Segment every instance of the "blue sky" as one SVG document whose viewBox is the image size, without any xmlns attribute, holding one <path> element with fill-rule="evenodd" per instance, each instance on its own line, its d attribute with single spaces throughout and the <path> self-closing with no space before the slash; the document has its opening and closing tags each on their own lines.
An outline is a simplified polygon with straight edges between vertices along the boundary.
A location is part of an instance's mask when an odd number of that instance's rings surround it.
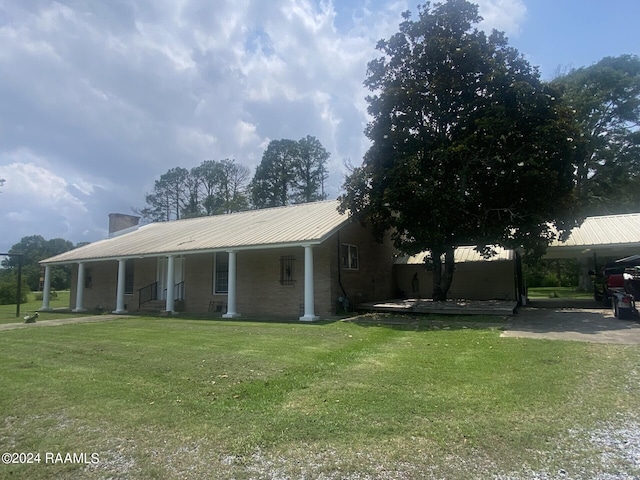
<svg viewBox="0 0 640 480">
<path fill-rule="evenodd" d="M 402 10 L 414 9 L 418 2 L 363 0 L 215 0 L 113 0 L 98 2 L 0 0 L 0 177 L 7 180 L 0 194 L 0 252 L 8 249 L 24 236 L 38 234 L 48 239 L 60 237 L 76 242 L 97 240 L 105 237 L 108 212 L 131 213 L 131 207 L 143 207 L 144 195 L 162 173 L 175 166 L 191 168 L 208 159 L 232 158 L 254 170 L 270 140 L 315 135 L 331 153 L 328 193 L 337 197 L 344 174 L 343 161 L 359 164 L 369 144 L 362 133 L 367 121 L 364 82 L 367 62 L 376 57 L 375 43 L 396 33 Z M 484 29 L 499 28 L 547 80 L 560 69 L 590 65 L 606 55 L 640 54 L 636 23 L 640 15 L 639 0 L 478 0 Z"/>
</svg>

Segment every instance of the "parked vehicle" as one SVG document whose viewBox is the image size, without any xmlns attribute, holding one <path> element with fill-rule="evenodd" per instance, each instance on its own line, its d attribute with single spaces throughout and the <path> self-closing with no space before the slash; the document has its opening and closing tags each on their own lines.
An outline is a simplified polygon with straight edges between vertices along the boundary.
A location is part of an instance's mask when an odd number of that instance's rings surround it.
<svg viewBox="0 0 640 480">
<path fill-rule="evenodd" d="M 594 281 L 594 299 L 602 302 L 604 306 L 610 306 L 615 317 L 618 318 L 630 318 L 635 315 L 637 316 L 636 301 L 640 301 L 640 255 L 629 256 L 604 265 L 598 273 L 590 272 L 590 274 L 595 276 Z"/>
</svg>

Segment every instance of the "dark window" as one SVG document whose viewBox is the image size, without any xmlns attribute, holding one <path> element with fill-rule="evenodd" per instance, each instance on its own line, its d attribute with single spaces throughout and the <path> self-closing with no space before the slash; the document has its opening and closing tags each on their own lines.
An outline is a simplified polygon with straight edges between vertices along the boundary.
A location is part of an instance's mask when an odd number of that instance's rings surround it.
<svg viewBox="0 0 640 480">
<path fill-rule="evenodd" d="M 355 270 L 359 268 L 358 247 L 354 245 L 346 244 L 342 244 L 341 259 L 342 257 L 342 269 L 353 269 Z"/>
<path fill-rule="evenodd" d="M 295 256 L 288 255 L 290 256 L 280 256 L 280 285 L 295 285 Z"/>
<path fill-rule="evenodd" d="M 215 254 L 214 271 L 214 293 L 217 294 L 228 293 L 228 252 L 218 252 Z"/>
<path fill-rule="evenodd" d="M 130 295 L 134 293 L 134 260 L 126 260 L 125 265 L 125 289 L 124 293 Z"/>
<path fill-rule="evenodd" d="M 84 287 L 87 289 L 92 289 L 92 273 L 91 269 L 85 268 L 84 277 Z"/>
</svg>

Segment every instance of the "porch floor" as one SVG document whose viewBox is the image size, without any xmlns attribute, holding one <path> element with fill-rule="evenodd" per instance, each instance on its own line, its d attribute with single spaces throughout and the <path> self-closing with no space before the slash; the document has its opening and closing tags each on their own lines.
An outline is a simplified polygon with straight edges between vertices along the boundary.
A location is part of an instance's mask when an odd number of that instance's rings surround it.
<svg viewBox="0 0 640 480">
<path fill-rule="evenodd" d="M 464 315 L 513 315 L 517 306 L 517 301 L 488 300 L 484 301 L 459 299 L 455 300 L 448 300 L 445 302 L 434 302 L 430 299 L 421 299 L 412 298 L 408 299 L 395 299 L 378 302 L 366 302 L 358 305 L 358 310 L 392 313 L 426 313 L 441 314 Z"/>
</svg>

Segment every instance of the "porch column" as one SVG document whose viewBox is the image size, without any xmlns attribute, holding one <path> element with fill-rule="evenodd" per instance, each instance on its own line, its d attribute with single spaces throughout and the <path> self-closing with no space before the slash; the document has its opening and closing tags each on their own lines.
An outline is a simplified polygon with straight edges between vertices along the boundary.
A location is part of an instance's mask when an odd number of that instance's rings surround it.
<svg viewBox="0 0 640 480">
<path fill-rule="evenodd" d="M 124 305 L 125 276 L 126 268 L 126 260 L 120 258 L 118 262 L 117 291 L 116 308 L 112 313 L 117 314 L 127 313 L 126 312 Z"/>
<path fill-rule="evenodd" d="M 87 311 L 86 310 L 83 305 L 83 301 L 85 280 L 85 266 L 83 262 L 79 262 L 78 265 L 77 278 L 76 301 L 76 308 L 71 311 L 75 313 Z"/>
<path fill-rule="evenodd" d="M 51 275 L 51 267 L 48 265 L 46 265 L 44 275 L 43 293 L 42 306 L 40 311 L 48 311 L 52 310 L 50 307 L 50 297 Z"/>
<path fill-rule="evenodd" d="M 298 318 L 301 321 L 315 321 L 319 319 L 319 317 L 315 315 L 314 308 L 314 283 L 313 260 L 313 251 L 311 245 L 304 245 L 305 254 L 304 275 L 304 316 Z"/>
<path fill-rule="evenodd" d="M 167 256 L 167 287 L 166 306 L 165 311 L 173 313 L 174 311 L 174 306 L 175 300 L 174 296 L 175 276 L 175 256 Z"/>
<path fill-rule="evenodd" d="M 240 317 L 240 313 L 237 313 L 236 294 L 236 279 L 237 275 L 236 264 L 236 251 L 230 250 L 228 253 L 228 282 L 227 305 L 227 313 L 223 314 L 223 318 L 233 318 Z"/>
</svg>

